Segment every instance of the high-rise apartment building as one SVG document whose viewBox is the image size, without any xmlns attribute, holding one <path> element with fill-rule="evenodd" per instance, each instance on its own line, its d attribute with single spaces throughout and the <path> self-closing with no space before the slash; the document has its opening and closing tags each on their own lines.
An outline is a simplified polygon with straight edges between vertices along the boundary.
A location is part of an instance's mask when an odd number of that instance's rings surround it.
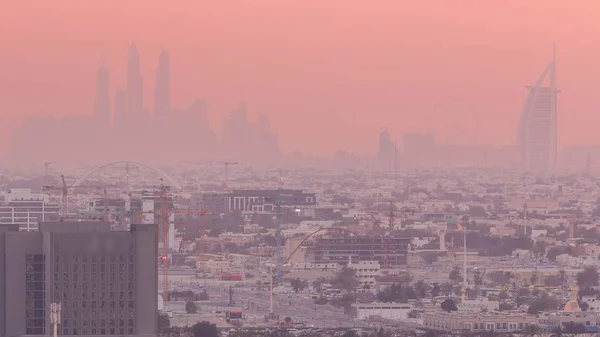
<svg viewBox="0 0 600 337">
<path fill-rule="evenodd" d="M 133 224 L 130 231 L 111 232 L 109 222 L 84 222 L 42 222 L 37 232 L 19 232 L 17 225 L 0 225 L 0 309 L 0 337 L 32 335 L 52 335 L 52 328 L 49 318 L 50 303 L 61 303 L 61 320 L 57 330 L 60 336 L 157 336 L 158 289 L 157 260 L 157 226 L 153 224 Z"/>
<path fill-rule="evenodd" d="M 385 130 L 380 133 L 379 140 L 379 150 L 378 154 L 379 162 L 379 168 L 383 170 L 390 170 L 394 168 L 396 164 L 395 162 L 396 158 L 396 150 L 395 145 L 390 136 L 388 132 Z"/>
<path fill-rule="evenodd" d="M 117 90 L 115 98 L 115 126 L 123 126 L 125 122 L 127 114 L 127 96 L 125 90 Z"/>
<path fill-rule="evenodd" d="M 154 98 L 155 109 L 154 113 L 158 116 L 162 116 L 166 115 L 171 112 L 170 93 L 170 56 L 166 51 L 162 51 L 159 57 L 159 62 L 156 71 L 156 86 Z"/>
<path fill-rule="evenodd" d="M 556 164 L 557 152 L 557 95 L 559 91 L 557 90 L 555 77 L 556 73 L 556 63 L 554 59 L 547 67 L 538 79 L 534 86 L 528 87 L 529 93 L 521 114 L 518 132 L 518 142 L 521 152 L 521 160 L 524 169 L 535 171 L 541 171 L 550 170 L 554 168 Z M 548 84 L 544 85 L 546 79 Z"/>
<path fill-rule="evenodd" d="M 140 118 L 143 113 L 143 78 L 140 69 L 140 57 L 135 43 L 132 43 L 129 48 L 127 76 L 127 116 L 132 119 Z"/>
<path fill-rule="evenodd" d="M 98 70 L 97 75 L 97 83 L 96 92 L 95 109 L 94 109 L 97 122 L 102 123 L 101 126 L 108 127 L 110 123 L 110 110 L 109 77 L 109 72 L 107 68 L 102 64 Z"/>
</svg>

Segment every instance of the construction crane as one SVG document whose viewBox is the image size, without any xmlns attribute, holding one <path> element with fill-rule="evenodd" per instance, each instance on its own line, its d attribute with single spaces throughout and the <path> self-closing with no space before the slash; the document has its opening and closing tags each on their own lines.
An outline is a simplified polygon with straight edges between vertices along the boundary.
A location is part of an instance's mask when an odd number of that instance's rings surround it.
<svg viewBox="0 0 600 337">
<path fill-rule="evenodd" d="M 226 161 L 224 162 L 225 170 L 225 188 L 228 188 L 228 179 L 229 165 L 236 165 L 240 163 L 236 162 L 230 162 Z"/>
<path fill-rule="evenodd" d="M 371 214 L 371 219 L 374 225 L 374 228 L 380 231 L 381 231 L 381 239 L 382 247 L 384 251 L 384 263 L 383 267 L 386 268 L 388 265 L 388 254 L 385 237 L 386 234 L 384 229 L 380 226 L 380 221 L 375 219 L 376 218 L 372 215 Z"/>
<path fill-rule="evenodd" d="M 45 162 L 43 163 L 44 167 L 45 176 L 48 176 L 49 174 L 49 166 L 55 162 Z"/>
<path fill-rule="evenodd" d="M 142 211 L 137 213 L 140 217 L 144 214 L 157 214 L 161 216 L 160 225 L 162 230 L 163 244 L 161 257 L 163 274 L 163 300 L 167 302 L 169 293 L 169 280 L 168 276 L 169 266 L 169 260 L 168 256 L 169 250 L 169 230 L 170 224 L 169 217 L 171 214 L 184 215 L 196 215 L 200 217 L 200 254 L 201 268 L 203 268 L 204 242 L 204 224 L 202 218 L 205 215 L 209 214 L 220 215 L 220 213 L 210 212 L 199 209 L 177 210 L 173 209 L 169 210 L 169 193 L 171 192 L 170 187 L 163 184 L 163 180 L 161 177 L 160 196 L 160 201 L 161 207 L 159 211 Z"/>
<path fill-rule="evenodd" d="M 62 187 L 56 187 L 52 185 L 43 185 L 42 187 L 45 192 L 48 192 L 52 190 L 59 190 L 61 193 L 61 202 L 60 215 L 63 219 L 67 217 L 68 213 L 68 187 L 65 180 L 64 175 L 61 174 L 62 183 Z"/>
<path fill-rule="evenodd" d="M 65 179 L 64 175 L 61 175 L 62 186 L 46 185 L 42 185 L 43 192 L 49 192 L 53 190 L 60 191 L 61 195 L 61 202 L 60 215 L 62 219 L 68 219 L 68 193 L 74 186 L 68 186 Z M 104 188 L 105 197 L 107 194 L 107 189 L 103 186 L 88 186 L 78 185 L 77 188 L 93 188 L 97 189 Z M 107 208 L 108 206 L 105 200 L 105 213 L 107 213 Z"/>
</svg>

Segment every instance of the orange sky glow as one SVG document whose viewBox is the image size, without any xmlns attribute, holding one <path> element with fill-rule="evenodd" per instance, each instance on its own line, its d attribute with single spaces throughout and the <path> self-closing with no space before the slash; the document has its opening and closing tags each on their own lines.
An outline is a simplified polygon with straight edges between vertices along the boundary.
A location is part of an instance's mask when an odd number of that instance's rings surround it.
<svg viewBox="0 0 600 337">
<path fill-rule="evenodd" d="M 220 0 L 204 1 L 112 0 L 92 1 L 70 0 L 6 0 L 0 7 L 0 153 L 8 151 L 11 131 L 32 115 L 58 116 L 93 114 L 95 87 L 95 73 L 102 59 L 110 70 L 111 92 L 125 88 L 128 45 L 135 40 L 141 56 L 145 105 L 152 109 L 155 69 L 161 49 L 168 50 L 171 56 L 172 106 L 185 108 L 197 98 L 208 100 L 213 129 L 220 130 L 222 117 L 242 101 L 247 102 L 250 115 L 268 114 L 285 152 L 295 150 L 326 155 L 340 149 L 358 153 L 376 152 L 379 129 L 385 126 L 399 142 L 404 132 L 432 131 L 443 141 L 459 143 L 474 142 L 499 145 L 514 144 L 520 111 L 526 97 L 525 85 L 533 84 L 552 58 L 552 43 L 557 42 L 557 81 L 559 89 L 559 145 L 599 144 L 600 104 L 597 93 L 600 88 L 600 1 L 533 0 L 529 1 L 430 0 L 416 1 L 388 0 Z"/>
</svg>

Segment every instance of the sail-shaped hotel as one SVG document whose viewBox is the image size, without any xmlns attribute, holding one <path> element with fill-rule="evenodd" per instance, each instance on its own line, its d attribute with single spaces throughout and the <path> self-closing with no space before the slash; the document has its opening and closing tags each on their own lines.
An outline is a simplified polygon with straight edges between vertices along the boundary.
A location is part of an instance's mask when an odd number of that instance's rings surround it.
<svg viewBox="0 0 600 337">
<path fill-rule="evenodd" d="M 558 91 L 556 88 L 556 63 L 554 57 L 552 61 L 540 76 L 534 86 L 528 87 L 529 93 L 521 114 L 518 133 L 518 144 L 521 154 L 521 158 L 524 169 L 535 172 L 552 170 L 556 164 L 557 152 L 557 97 Z"/>
</svg>

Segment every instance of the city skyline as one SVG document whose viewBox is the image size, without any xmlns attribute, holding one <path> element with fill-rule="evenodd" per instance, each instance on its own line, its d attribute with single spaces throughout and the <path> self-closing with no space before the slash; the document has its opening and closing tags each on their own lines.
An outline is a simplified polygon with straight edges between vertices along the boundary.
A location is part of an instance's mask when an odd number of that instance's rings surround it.
<svg viewBox="0 0 600 337">
<path fill-rule="evenodd" d="M 197 159 L 203 160 L 233 158 L 251 163 L 266 163 L 276 161 L 280 154 L 277 135 L 272 132 L 268 117 L 260 114 L 254 121 L 249 118 L 245 102 L 235 109 L 226 118 L 221 137 L 213 131 L 208 121 L 208 104 L 202 99 L 195 99 L 187 109 L 173 108 L 170 102 L 170 57 L 166 49 L 160 53 L 155 74 L 154 104 L 152 108 L 145 106 L 143 98 L 145 92 L 143 75 L 140 70 L 141 55 L 135 42 L 131 42 L 128 50 L 127 65 L 127 88 L 114 91 L 114 121 L 112 115 L 110 92 L 110 70 L 103 61 L 96 72 L 96 94 L 93 111 L 88 114 L 70 117 L 54 118 L 33 117 L 12 133 L 11 159 L 33 162 L 51 158 L 65 160 L 73 156 L 79 160 L 99 161 L 118 158 L 136 158 L 143 160 L 167 156 L 170 160 L 182 160 L 191 153 Z M 53 135 L 42 144 L 35 141 L 36 136 L 45 132 Z M 108 156 L 102 149 L 112 149 Z M 70 140 L 77 139 L 77 143 Z"/>
<path fill-rule="evenodd" d="M 262 4 L 242 3 L 237 6 L 222 4 L 175 4 L 167 11 L 157 2 L 126 6 L 111 2 L 46 6 L 15 4 L 2 12 L 1 31 L 15 33 L 3 37 L 6 48 L 0 56 L 0 72 L 3 78 L 0 93 L 0 109 L 4 118 L 0 131 L 0 152 L 7 153 L 10 132 L 33 115 L 56 117 L 79 115 L 89 111 L 94 98 L 95 83 L 93 75 L 102 57 L 110 70 L 111 107 L 114 111 L 114 90 L 126 88 L 126 68 L 122 63 L 132 39 L 144 57 L 140 65 L 145 87 L 144 105 L 152 110 L 156 58 L 164 48 L 171 54 L 171 106 L 183 108 L 200 96 L 210 103 L 209 121 L 214 130 L 221 130 L 222 119 L 243 100 L 248 104 L 250 117 L 264 112 L 280 135 L 281 148 L 286 152 L 297 151 L 326 155 L 341 149 L 359 154 L 376 153 L 379 128 L 385 127 L 396 137 L 408 132 L 435 133 L 441 142 L 466 143 L 475 139 L 475 123 L 470 121 L 477 111 L 480 129 L 478 143 L 500 146 L 514 144 L 520 111 L 528 92 L 522 87 L 539 74 L 540 65 L 547 63 L 552 43 L 556 40 L 560 62 L 560 112 L 559 147 L 575 144 L 600 144 L 592 127 L 600 121 L 594 88 L 600 79 L 596 71 L 597 48 L 594 43 L 597 28 L 587 25 L 599 5 L 586 4 L 574 9 L 557 0 L 544 4 L 545 14 L 535 18 L 514 15 L 516 7 L 521 14 L 539 9 L 535 4 L 510 1 L 502 5 L 477 3 L 466 12 L 447 4 L 404 4 L 385 0 L 375 8 L 348 2 L 341 11 L 334 2 L 316 4 L 282 3 L 266 0 Z M 332 26 L 326 18 L 335 11 L 338 24 Z M 313 137 L 306 137 L 306 130 L 312 130 Z M 268 12 L 270 22 L 261 21 Z M 132 23 L 131 17 L 145 18 Z M 356 134 L 369 134 L 368 140 Z M 32 26 L 31 15 L 38 18 Z M 103 13 L 103 20 L 93 13 Z"/>
</svg>

